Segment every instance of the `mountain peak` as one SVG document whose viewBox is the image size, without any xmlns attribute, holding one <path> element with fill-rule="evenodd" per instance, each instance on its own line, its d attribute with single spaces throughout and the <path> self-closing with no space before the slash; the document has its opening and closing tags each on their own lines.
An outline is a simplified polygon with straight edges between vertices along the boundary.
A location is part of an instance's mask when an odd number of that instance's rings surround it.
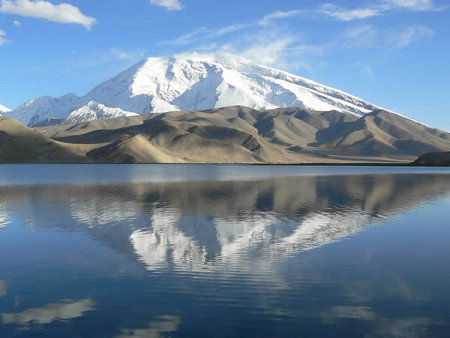
<svg viewBox="0 0 450 338">
<path fill-rule="evenodd" d="M 140 114 L 181 110 L 202 110 L 237 105 L 258 109 L 271 109 L 283 107 L 296 107 L 323 111 L 332 110 L 361 116 L 380 107 L 357 97 L 288 72 L 256 64 L 242 57 L 226 53 L 203 54 L 195 53 L 185 53 L 167 57 L 150 57 L 143 60 L 109 80 L 99 85 L 82 98 L 69 94 L 57 99 L 45 97 L 30 101 L 8 114 L 29 126 L 37 125 L 42 119 L 55 118 L 63 120 L 76 111 L 94 101 L 110 109 L 125 112 Z M 111 116 L 107 113 L 99 116 Z M 76 121 L 83 120 L 75 116 Z"/>
</svg>

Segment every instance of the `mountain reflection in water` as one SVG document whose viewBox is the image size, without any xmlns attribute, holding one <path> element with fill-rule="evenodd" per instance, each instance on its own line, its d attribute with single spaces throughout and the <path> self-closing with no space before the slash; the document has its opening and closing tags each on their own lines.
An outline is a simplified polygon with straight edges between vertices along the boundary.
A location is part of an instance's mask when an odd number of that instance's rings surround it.
<svg viewBox="0 0 450 338">
<path fill-rule="evenodd" d="M 356 280 L 342 282 L 341 299 L 334 304 L 330 285 L 344 278 L 339 272 L 321 270 L 309 275 L 308 259 L 321 261 L 317 255 L 304 256 L 301 269 L 295 265 L 306 252 L 353 236 L 372 226 L 409 213 L 421 206 L 426 206 L 450 193 L 450 175 L 443 173 L 422 175 L 413 174 L 289 176 L 256 179 L 98 184 L 0 185 L 0 236 L 10 230 L 12 238 L 25 247 L 26 254 L 20 254 L 20 248 L 4 247 L 0 253 L 14 257 L 7 261 L 5 255 L 0 260 L 7 267 L 0 275 L 0 301 L 11 298 L 8 307 L 0 307 L 4 328 L 14 325 L 48 333 L 41 327 L 51 323 L 72 322 L 91 316 L 98 322 L 117 305 L 133 312 L 136 318 L 114 323 L 108 321 L 108 335 L 127 336 L 190 334 L 185 318 L 213 306 L 224 307 L 216 316 L 232 321 L 234 317 L 228 311 L 227 305 L 245 308 L 244 303 L 249 301 L 256 317 L 249 318 L 248 333 L 255 332 L 257 314 L 288 320 L 284 329 L 273 323 L 267 335 L 290 335 L 299 317 L 316 311 L 315 318 L 324 327 L 334 327 L 340 321 L 378 322 L 370 327 L 373 334 L 406 327 L 402 333 L 434 325 L 430 318 L 417 315 L 388 321 L 389 316 L 380 314 L 369 302 L 374 299 L 374 283 L 392 279 L 391 287 L 410 298 L 429 299 L 428 291 L 410 286 L 407 282 L 386 272 L 380 280 L 369 282 L 353 270 Z M 46 290 L 39 282 L 47 279 L 46 270 L 52 271 L 52 282 L 59 291 L 47 299 L 30 301 L 28 306 L 21 306 L 22 293 L 31 292 L 21 276 L 38 275 L 35 287 Z M 19 242 L 19 224 L 49 238 L 55 237 L 54 245 L 60 250 L 60 257 L 49 255 L 51 249 L 27 243 L 35 234 Z M 309 310 L 295 303 L 302 278 L 308 278 L 303 288 L 319 287 L 324 294 L 320 297 L 300 298 L 307 304 L 311 302 Z M 198 332 L 209 335 L 214 319 L 210 324 L 203 322 Z M 282 292 L 284 304 L 266 297 Z M 143 304 L 135 305 L 139 298 L 154 302 L 154 308 Z M 222 327 L 224 336 L 236 334 L 230 322 L 227 331 Z M 305 326 L 303 333 L 318 333 L 317 328 Z M 66 236 L 67 243 L 57 242 L 59 236 Z M 210 318 L 212 314 L 199 313 L 200 318 Z M 326 337 L 331 331 L 319 331 Z M 184 311 L 186 304 L 195 308 Z M 79 289 L 70 291 L 64 285 Z M 247 307 L 247 315 L 251 317 L 252 312 Z M 92 242 L 101 245 L 94 248 Z"/>
<path fill-rule="evenodd" d="M 56 227 L 68 230 L 84 229 L 100 240 L 123 252 L 133 254 L 151 270 L 170 267 L 179 270 L 213 269 L 229 264 L 246 262 L 252 266 L 256 260 L 266 261 L 271 258 L 319 247 L 354 234 L 377 221 L 449 192 L 448 177 L 436 175 L 424 176 L 417 180 L 411 175 L 372 175 L 368 176 L 327 176 L 289 177 L 251 181 L 158 183 L 141 184 L 17 186 L 0 187 L 0 194 L 3 206 L 25 207 L 23 217 L 27 223 L 38 228 Z"/>
</svg>

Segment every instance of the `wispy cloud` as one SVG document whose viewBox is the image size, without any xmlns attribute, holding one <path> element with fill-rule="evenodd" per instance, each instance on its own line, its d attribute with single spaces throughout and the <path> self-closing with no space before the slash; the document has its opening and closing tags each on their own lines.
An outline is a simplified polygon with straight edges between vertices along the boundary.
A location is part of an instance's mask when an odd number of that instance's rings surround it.
<svg viewBox="0 0 450 338">
<path fill-rule="evenodd" d="M 377 40 L 380 34 L 372 25 L 360 25 L 351 27 L 347 32 L 345 32 L 339 40 L 342 40 L 338 43 L 343 47 L 350 48 L 372 48 L 381 44 Z"/>
<path fill-rule="evenodd" d="M 152 4 L 164 7 L 168 10 L 170 11 L 173 10 L 181 10 L 183 7 L 180 1 L 178 0 L 150 0 L 150 4 L 151 2 Z"/>
<path fill-rule="evenodd" d="M 325 4 L 320 7 L 317 11 L 318 13 L 326 15 L 338 20 L 344 21 L 348 21 L 359 20 L 377 16 L 381 14 L 381 10 L 378 8 L 365 8 L 349 9 L 345 9 L 336 5 L 328 3 L 330 4 Z"/>
<path fill-rule="evenodd" d="M 205 27 L 200 27 L 193 31 L 170 40 L 162 41 L 161 44 L 174 45 L 186 45 L 200 40 L 205 38 L 205 36 L 211 34 L 212 30 Z"/>
<path fill-rule="evenodd" d="M 0 30 L 0 46 L 1 46 L 7 43 L 8 41 L 6 37 L 6 32 L 2 30 Z"/>
<path fill-rule="evenodd" d="M 337 4 L 329 3 L 325 4 L 319 7 L 316 12 L 322 14 L 340 21 L 348 21 L 361 20 L 386 14 L 388 12 L 398 10 L 423 11 L 440 11 L 445 9 L 445 7 L 437 7 L 432 0 L 379 0 L 381 1 L 361 7 L 350 9 L 336 5 Z"/>
<path fill-rule="evenodd" d="M 229 52 L 234 54 L 238 54 L 259 64 L 284 68 L 288 66 L 288 61 L 286 57 L 289 49 L 296 45 L 298 42 L 298 38 L 289 32 L 276 29 L 266 30 L 265 29 L 258 32 L 249 34 L 219 47 L 219 50 L 223 52 Z"/>
<path fill-rule="evenodd" d="M 441 10 L 442 8 L 436 7 L 432 0 L 379 0 L 370 6 L 349 9 L 330 3 L 324 4 L 313 10 L 296 10 L 282 11 L 278 10 L 270 13 L 259 19 L 251 22 L 240 24 L 236 24 L 216 29 L 202 27 L 173 39 L 160 42 L 163 45 L 172 45 L 177 46 L 188 45 L 196 42 L 208 40 L 242 30 L 266 26 L 270 24 L 276 24 L 278 20 L 288 19 L 302 15 L 307 15 L 311 18 L 316 18 L 321 16 L 325 16 L 340 21 L 353 21 L 366 19 L 383 15 L 388 11 L 399 10 L 425 11 L 436 10 Z"/>
<path fill-rule="evenodd" d="M 426 26 L 420 25 L 415 25 L 413 26 L 409 26 L 398 32 L 389 32 L 387 36 L 386 35 L 386 40 L 390 45 L 400 49 L 405 48 L 417 41 L 423 38 L 430 37 L 434 35 L 434 31 Z"/>
<path fill-rule="evenodd" d="M 84 15 L 80 10 L 80 9 L 70 4 L 64 3 L 57 5 L 55 5 L 47 1 L 41 0 L 32 1 L 30 0 L 1 0 L 0 12 L 35 18 L 43 19 L 54 22 L 70 24 L 78 24 L 82 25 L 89 30 L 97 21 L 95 18 Z"/>
<path fill-rule="evenodd" d="M 304 69 L 313 73 L 313 65 L 319 64 L 322 56 L 329 52 L 343 52 L 347 49 L 374 49 L 390 51 L 394 52 L 407 47 L 421 39 L 431 36 L 434 32 L 429 28 L 422 25 L 387 27 L 379 27 L 368 24 L 350 27 L 346 30 L 336 31 L 332 39 L 308 44 L 308 37 L 297 30 L 294 34 L 286 25 L 281 24 L 300 16 L 315 20 L 326 17 L 339 21 L 352 22 L 383 15 L 389 11 L 399 10 L 418 11 L 437 10 L 432 0 L 377 0 L 370 6 L 350 9 L 341 7 L 330 3 L 308 10 L 274 11 L 258 19 L 245 23 L 238 23 L 229 26 L 217 28 L 200 27 L 193 31 L 171 40 L 161 42 L 160 45 L 175 46 L 191 46 L 190 51 L 214 52 L 238 54 L 260 64 L 288 69 Z M 372 79 L 375 75 L 373 69 L 368 66 L 360 66 Z"/>
<path fill-rule="evenodd" d="M 290 11 L 276 11 L 269 14 L 265 16 L 261 19 L 258 22 L 259 25 L 266 25 L 273 21 L 273 20 L 287 18 L 293 17 L 305 13 L 304 11 L 298 10 L 292 10 Z"/>
<path fill-rule="evenodd" d="M 391 9 L 404 8 L 415 11 L 423 11 L 439 9 L 434 5 L 433 0 L 384 0 L 382 8 Z"/>
<path fill-rule="evenodd" d="M 173 45 L 177 46 L 186 45 L 203 40 L 208 40 L 242 30 L 250 27 L 252 25 L 246 24 L 235 24 L 231 25 L 217 29 L 212 29 L 205 27 L 201 27 L 193 31 L 183 35 L 171 40 L 162 41 L 160 44 L 165 45 Z"/>
<path fill-rule="evenodd" d="M 433 35 L 434 31 L 428 27 L 421 25 L 414 25 L 403 27 L 397 27 L 378 29 L 371 25 L 360 25 L 362 26 L 351 27 L 342 37 L 339 42 L 342 47 L 351 48 L 378 48 L 390 50 L 403 49 L 409 46 L 419 40 Z"/>
<path fill-rule="evenodd" d="M 160 42 L 164 45 L 186 45 L 203 40 L 203 41 L 222 36 L 235 32 L 252 28 L 265 26 L 276 20 L 290 18 L 304 13 L 304 11 L 296 10 L 290 11 L 277 11 L 270 13 L 258 20 L 252 22 L 246 23 L 235 24 L 216 29 L 212 29 L 205 27 L 201 27 L 193 31 L 173 39 Z"/>
<path fill-rule="evenodd" d="M 17 20 L 14 20 L 13 23 L 16 27 L 20 27 L 21 26 L 21 22 Z"/>
</svg>

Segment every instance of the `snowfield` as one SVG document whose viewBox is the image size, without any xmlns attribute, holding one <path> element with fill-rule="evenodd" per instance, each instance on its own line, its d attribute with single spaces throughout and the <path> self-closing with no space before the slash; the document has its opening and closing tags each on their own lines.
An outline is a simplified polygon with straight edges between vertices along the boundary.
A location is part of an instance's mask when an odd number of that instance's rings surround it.
<svg viewBox="0 0 450 338">
<path fill-rule="evenodd" d="M 7 107 L 5 106 L 0 104 L 0 116 L 2 113 L 6 113 L 12 111 Z"/>
</svg>

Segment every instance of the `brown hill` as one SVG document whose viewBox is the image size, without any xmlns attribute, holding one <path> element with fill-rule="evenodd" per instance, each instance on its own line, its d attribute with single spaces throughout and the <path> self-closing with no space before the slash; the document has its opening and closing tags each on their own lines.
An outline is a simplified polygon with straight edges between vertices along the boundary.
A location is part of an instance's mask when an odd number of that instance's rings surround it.
<svg viewBox="0 0 450 338">
<path fill-rule="evenodd" d="M 120 118 L 101 121 L 86 122 L 72 126 L 60 126 L 40 128 L 33 130 L 23 127 L 29 133 L 60 149 L 61 155 L 41 151 L 42 142 L 29 148 L 28 155 L 20 157 L 22 162 L 30 158 L 42 161 L 60 162 L 75 161 L 123 163 L 317 163 L 376 162 L 381 163 L 410 162 L 425 152 L 450 150 L 450 134 L 421 124 L 395 114 L 384 111 L 375 111 L 360 118 L 334 111 L 320 112 L 296 108 L 284 108 L 261 111 L 239 106 L 201 111 L 180 111 Z M 10 157 L 2 157 L 3 161 L 15 161 Z M 19 148 L 19 141 L 14 140 Z M 75 155 L 77 160 L 70 158 Z"/>
<path fill-rule="evenodd" d="M 437 152 L 433 153 L 428 153 L 421 156 L 415 161 L 412 163 L 415 165 L 421 165 L 442 166 L 450 166 L 450 152 Z"/>
<path fill-rule="evenodd" d="M 51 139 L 34 130 L 28 128 L 11 118 L 0 117 L 0 161 L 4 163 L 30 163 L 53 162 L 86 162 L 85 150 L 83 145 L 72 145 L 58 142 Z"/>
</svg>

